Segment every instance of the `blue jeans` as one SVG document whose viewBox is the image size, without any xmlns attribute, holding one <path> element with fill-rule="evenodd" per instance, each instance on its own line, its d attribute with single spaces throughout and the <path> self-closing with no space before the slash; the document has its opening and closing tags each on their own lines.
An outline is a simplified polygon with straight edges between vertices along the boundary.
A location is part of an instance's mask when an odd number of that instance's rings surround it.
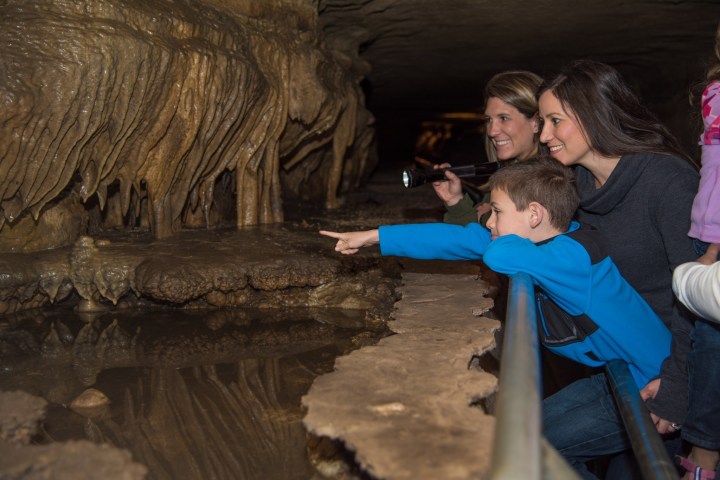
<svg viewBox="0 0 720 480">
<path fill-rule="evenodd" d="M 605 480 L 643 480 L 644 478 L 632 449 L 627 451 L 615 456 L 610 461 L 605 476 Z M 663 444 L 667 452 L 670 459 L 674 460 L 677 455 L 683 454 L 683 442 L 679 434 L 663 439 Z M 680 478 L 685 470 L 678 467 L 678 478 Z"/>
<path fill-rule="evenodd" d="M 689 376 L 689 404 L 687 417 L 682 429 L 682 438 L 694 445 L 711 450 L 720 450 L 720 325 L 700 319 L 698 319 L 691 335 L 693 346 L 688 358 Z"/>
<path fill-rule="evenodd" d="M 543 416 L 543 433 L 546 438 L 577 471 L 583 479 L 598 479 L 586 467 L 585 462 L 595 458 L 624 451 L 630 448 L 630 443 L 605 374 L 597 374 L 573 383 L 547 398 L 543 402 L 542 412 Z"/>
<path fill-rule="evenodd" d="M 698 257 L 702 256 L 707 250 L 709 244 L 696 238 L 693 238 L 693 247 Z"/>
<path fill-rule="evenodd" d="M 707 250 L 709 246 L 709 243 L 700 240 L 695 238 L 693 238 L 693 247 L 698 257 L 704 255 Z M 717 258 L 718 261 L 720 261 L 720 253 Z"/>
</svg>

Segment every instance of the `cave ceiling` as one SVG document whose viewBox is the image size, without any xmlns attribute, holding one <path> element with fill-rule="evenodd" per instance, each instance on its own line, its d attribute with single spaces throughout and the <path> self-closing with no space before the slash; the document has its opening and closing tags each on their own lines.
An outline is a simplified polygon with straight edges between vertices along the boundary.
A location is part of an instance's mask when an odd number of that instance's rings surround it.
<svg viewBox="0 0 720 480">
<path fill-rule="evenodd" d="M 476 109 L 482 102 L 482 86 L 493 74 L 507 69 L 527 69 L 547 77 L 568 61 L 580 58 L 591 58 L 608 63 L 619 69 L 644 97 L 657 97 L 650 100 L 662 104 L 668 98 L 686 98 L 689 86 L 697 80 L 712 52 L 715 29 L 720 18 L 720 2 L 703 0 L 660 0 L 638 1 L 586 0 L 491 1 L 485 0 L 319 0 L 320 17 L 326 35 L 347 45 L 356 42 L 362 59 L 372 66 L 365 83 L 368 106 L 376 113 L 387 111 L 435 111 Z"/>
</svg>

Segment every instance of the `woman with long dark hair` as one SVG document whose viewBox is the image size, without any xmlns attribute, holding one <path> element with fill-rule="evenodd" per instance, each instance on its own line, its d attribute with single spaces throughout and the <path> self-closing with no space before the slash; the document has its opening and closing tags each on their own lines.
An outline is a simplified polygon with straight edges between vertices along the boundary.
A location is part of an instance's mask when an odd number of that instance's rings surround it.
<svg viewBox="0 0 720 480">
<path fill-rule="evenodd" d="M 676 307 L 672 292 L 672 273 L 676 265 L 695 259 L 692 241 L 687 235 L 690 224 L 690 210 L 698 184 L 698 172 L 691 160 L 682 152 L 673 136 L 642 104 L 615 69 L 599 62 L 581 60 L 568 65 L 559 75 L 542 87 L 539 93 L 540 117 L 543 123 L 540 141 L 547 145 L 550 155 L 558 161 L 574 168 L 581 200 L 577 219 L 603 232 L 609 243 L 608 251 L 622 274 L 645 299 L 673 333 L 672 353 L 663 363 L 660 376 L 646 385 L 638 385 L 660 434 L 674 434 L 684 421 L 687 409 L 687 362 L 693 318 Z M 587 460 L 627 450 L 629 442 L 604 374 L 600 374 L 576 382 L 568 388 L 545 399 L 543 408 L 545 436 L 573 465 L 584 478 L 595 478 L 584 465 Z"/>
</svg>

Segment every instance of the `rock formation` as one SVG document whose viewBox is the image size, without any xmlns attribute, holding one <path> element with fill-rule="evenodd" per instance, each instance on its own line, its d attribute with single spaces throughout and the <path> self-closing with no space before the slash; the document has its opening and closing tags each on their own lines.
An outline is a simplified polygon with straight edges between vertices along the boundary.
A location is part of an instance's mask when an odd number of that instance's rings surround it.
<svg viewBox="0 0 720 480">
<path fill-rule="evenodd" d="M 37 435 L 42 420 L 46 415 L 47 402 L 41 398 L 19 391 L 0 392 L 0 470 L 3 478 L 28 478 L 84 479 L 99 478 L 123 480 L 139 480 L 145 478 L 148 470 L 144 465 L 134 462 L 129 451 L 115 448 L 107 444 L 95 444 L 87 440 L 41 445 L 32 444 L 32 438 Z"/>
<path fill-rule="evenodd" d="M 468 264 L 466 274 L 437 274 L 408 273 L 403 275 L 402 298 L 387 325 L 396 334 L 382 339 L 375 345 L 364 347 L 338 359 L 334 371 L 317 379 L 302 400 L 308 411 L 303 421 L 310 432 L 321 436 L 340 440 L 352 451 L 357 462 L 374 478 L 393 480 L 410 479 L 453 479 L 488 478 L 495 423 L 491 406 L 497 389 L 497 365 L 494 334 L 500 326 L 498 321 L 482 316 L 493 304 L 493 300 L 484 296 L 488 291 L 489 284 L 476 275 L 467 274 L 474 269 Z M 329 462 L 317 457 L 316 461 L 319 471 L 325 471 Z M 329 478 L 352 478 L 337 475 Z"/>
<path fill-rule="evenodd" d="M 368 170 L 373 118 L 365 109 L 358 76 L 334 56 L 319 34 L 316 8 L 304 1 L 204 1 L 88 0 L 84 1 L 10 0 L 3 2 L 0 23 L 0 132 L 0 247 L 7 251 L 33 250 L 69 244 L 86 231 L 89 216 L 100 226 L 148 227 L 158 239 L 168 236 L 187 225 L 219 223 L 227 213 L 234 213 L 237 227 L 283 221 L 282 195 L 324 197 L 328 206 L 336 206 L 339 187 L 354 182 Z M 66 235 L 51 235 L 45 217 L 62 217 Z"/>
</svg>

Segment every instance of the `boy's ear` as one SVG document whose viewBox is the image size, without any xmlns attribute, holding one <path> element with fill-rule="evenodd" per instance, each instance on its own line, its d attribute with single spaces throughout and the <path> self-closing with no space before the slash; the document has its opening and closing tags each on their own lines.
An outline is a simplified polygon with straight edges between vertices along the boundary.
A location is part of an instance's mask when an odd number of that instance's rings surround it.
<svg viewBox="0 0 720 480">
<path fill-rule="evenodd" d="M 535 228 L 542 224 L 546 217 L 547 212 L 543 206 L 537 202 L 530 202 L 528 206 L 528 215 L 529 224 L 531 228 Z"/>
</svg>

